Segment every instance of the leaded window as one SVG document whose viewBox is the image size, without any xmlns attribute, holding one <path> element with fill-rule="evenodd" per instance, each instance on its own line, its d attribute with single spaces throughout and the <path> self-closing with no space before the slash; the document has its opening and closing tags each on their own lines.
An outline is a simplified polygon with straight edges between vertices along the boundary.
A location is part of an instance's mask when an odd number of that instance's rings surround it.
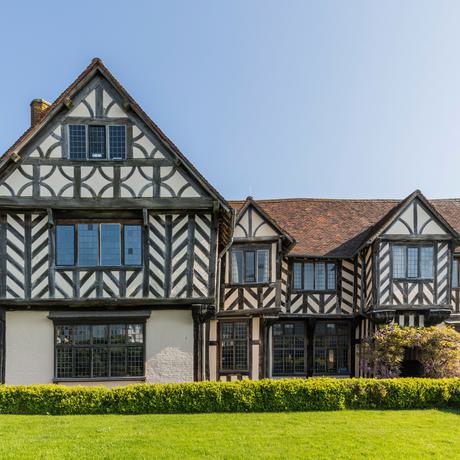
<svg viewBox="0 0 460 460">
<path fill-rule="evenodd" d="M 327 290 L 331 291 L 336 289 L 336 264 L 333 262 L 321 262 L 306 262 L 305 263 L 297 262 L 293 264 L 293 290 L 316 291 L 320 291 Z"/>
<path fill-rule="evenodd" d="M 434 275 L 434 249 L 433 245 L 398 245 L 392 245 L 392 276 L 396 279 L 433 279 Z"/>
<path fill-rule="evenodd" d="M 72 266 L 77 265 L 83 267 L 106 266 L 142 266 L 142 229 L 141 225 L 113 223 L 81 223 L 77 224 L 56 224 L 56 266 Z"/>
<path fill-rule="evenodd" d="M 348 323 L 330 322 L 321 321 L 316 323 L 314 335 L 314 373 L 325 375 L 346 375 L 350 373 L 350 367 L 349 363 L 350 357 L 350 328 Z"/>
<path fill-rule="evenodd" d="M 134 377 L 144 377 L 144 323 L 116 323 L 114 324 L 55 324 L 55 360 L 56 366 L 55 375 L 56 379 L 102 379 Z"/>
<path fill-rule="evenodd" d="M 221 371 L 248 372 L 248 321 L 222 321 L 220 324 L 221 348 Z"/>
<path fill-rule="evenodd" d="M 258 249 L 250 248 L 246 249 L 238 248 L 231 251 L 231 267 L 232 283 L 240 284 L 269 283 L 269 256 L 270 252 L 269 249 Z"/>
<path fill-rule="evenodd" d="M 121 160 L 126 159 L 127 144 L 126 139 L 126 126 L 122 125 L 68 125 L 68 132 L 69 158 L 73 160 L 84 160 L 88 159 L 101 160 L 105 160 L 109 158 L 112 160 Z"/>
<path fill-rule="evenodd" d="M 303 322 L 284 322 L 282 323 L 277 323 L 273 325 L 273 376 L 305 374 L 305 328 Z"/>
<path fill-rule="evenodd" d="M 452 265 L 452 275 L 451 273 L 452 281 L 452 288 L 459 288 L 460 286 L 460 269 L 459 271 L 460 258 L 456 257 L 457 258 L 453 258 Z"/>
</svg>

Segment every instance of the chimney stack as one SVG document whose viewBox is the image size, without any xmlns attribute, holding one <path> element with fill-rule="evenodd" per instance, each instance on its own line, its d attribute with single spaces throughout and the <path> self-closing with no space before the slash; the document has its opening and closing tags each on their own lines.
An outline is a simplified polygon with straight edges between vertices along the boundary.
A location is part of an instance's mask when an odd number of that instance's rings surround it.
<svg viewBox="0 0 460 460">
<path fill-rule="evenodd" d="M 31 126 L 35 126 L 43 117 L 46 113 L 51 104 L 48 102 L 42 99 L 33 99 L 30 105 L 31 107 Z"/>
</svg>

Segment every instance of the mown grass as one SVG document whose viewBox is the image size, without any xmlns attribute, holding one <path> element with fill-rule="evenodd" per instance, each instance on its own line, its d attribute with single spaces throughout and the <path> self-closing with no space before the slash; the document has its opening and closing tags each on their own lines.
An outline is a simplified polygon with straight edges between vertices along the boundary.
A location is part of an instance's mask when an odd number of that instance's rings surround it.
<svg viewBox="0 0 460 460">
<path fill-rule="evenodd" d="M 0 459 L 111 459 L 196 458 L 291 458 L 314 459 L 460 459 L 460 412 L 432 410 L 409 411 L 351 411 L 329 412 L 172 415 L 146 415 L 124 416 L 120 415 L 58 416 L 26 416 L 0 415 Z"/>
</svg>

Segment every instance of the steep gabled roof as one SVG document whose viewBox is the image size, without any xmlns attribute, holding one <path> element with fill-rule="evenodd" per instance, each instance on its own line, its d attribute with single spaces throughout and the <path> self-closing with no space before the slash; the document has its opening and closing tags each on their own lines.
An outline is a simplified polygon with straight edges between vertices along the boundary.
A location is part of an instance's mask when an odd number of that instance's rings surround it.
<svg viewBox="0 0 460 460">
<path fill-rule="evenodd" d="M 460 232 L 460 199 L 434 200 L 427 200 L 418 190 L 402 200 L 316 199 L 309 198 L 287 199 L 255 200 L 259 207 L 283 229 L 295 239 L 296 243 L 290 252 L 291 256 L 333 257 L 344 258 L 353 256 L 361 247 L 374 238 L 402 211 L 409 202 L 418 197 L 455 236 Z M 229 201 L 237 212 L 243 205 L 245 201 Z"/>
<path fill-rule="evenodd" d="M 229 202 L 229 204 L 235 208 L 239 206 L 235 220 L 235 224 L 239 221 L 247 209 L 252 206 L 260 215 L 263 219 L 267 221 L 268 223 L 285 241 L 286 246 L 291 247 L 294 245 L 295 239 L 286 231 L 288 230 L 282 228 L 270 215 L 266 213 L 264 209 L 258 205 L 258 204 L 252 197 L 248 196 L 245 201 L 243 201 L 241 206 L 237 205 L 241 202 Z"/>
<path fill-rule="evenodd" d="M 67 110 L 68 101 L 94 77 L 98 72 L 110 82 L 123 98 L 125 110 L 132 110 L 152 131 L 163 143 L 185 168 L 200 184 L 221 206 L 224 224 L 221 228 L 224 233 L 223 241 L 230 241 L 234 215 L 233 211 L 229 204 L 182 153 L 178 148 L 149 117 L 115 77 L 111 73 L 99 58 L 94 58 L 85 70 L 78 76 L 76 80 L 67 87 L 50 106 L 39 122 L 26 130 L 19 138 L 3 155 L 0 159 L 0 173 L 10 161 L 17 154 L 34 139 L 37 134 L 41 132 L 54 117 L 63 110 Z"/>
</svg>

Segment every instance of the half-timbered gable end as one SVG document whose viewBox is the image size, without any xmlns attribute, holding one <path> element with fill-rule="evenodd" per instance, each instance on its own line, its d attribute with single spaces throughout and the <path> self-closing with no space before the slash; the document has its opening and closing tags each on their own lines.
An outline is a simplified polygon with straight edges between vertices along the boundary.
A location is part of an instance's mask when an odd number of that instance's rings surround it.
<svg viewBox="0 0 460 460">
<path fill-rule="evenodd" d="M 99 59 L 94 59 L 89 66 L 52 105 L 40 99 L 32 101 L 32 125 L 0 160 L 0 309 L 7 309 L 0 325 L 6 324 L 6 360 L 5 376 L 0 377 L 10 383 L 95 380 L 175 381 L 202 378 L 205 372 L 202 355 L 203 324 L 216 309 L 218 254 L 231 241 L 233 210 L 142 110 Z M 17 343 L 20 330 L 25 330 L 33 324 L 30 342 L 38 353 L 36 363 L 29 364 L 28 378 L 21 378 L 21 368 L 26 366 L 28 350 Z"/>
<path fill-rule="evenodd" d="M 215 290 L 216 247 L 222 223 L 231 213 L 217 194 L 175 150 L 100 62 L 96 59 L 66 92 L 61 104 L 53 104 L 28 138 L 17 145 L 3 158 L 0 173 L 0 204 L 2 208 L 0 231 L 7 241 L 2 272 L 6 278 L 0 285 L 0 296 L 13 299 L 71 299 L 76 302 L 89 298 L 126 299 L 200 299 L 212 303 Z M 66 245 L 70 238 L 75 244 L 73 257 L 64 260 L 58 252 L 70 249 Z M 104 259 L 104 251 L 120 252 Z M 84 251 L 94 251 L 94 261 L 91 254 L 84 256 Z M 220 241 L 225 242 L 226 234 L 221 234 Z M 109 247 L 113 241 L 119 248 Z M 65 228 L 65 237 L 58 237 Z"/>
</svg>

